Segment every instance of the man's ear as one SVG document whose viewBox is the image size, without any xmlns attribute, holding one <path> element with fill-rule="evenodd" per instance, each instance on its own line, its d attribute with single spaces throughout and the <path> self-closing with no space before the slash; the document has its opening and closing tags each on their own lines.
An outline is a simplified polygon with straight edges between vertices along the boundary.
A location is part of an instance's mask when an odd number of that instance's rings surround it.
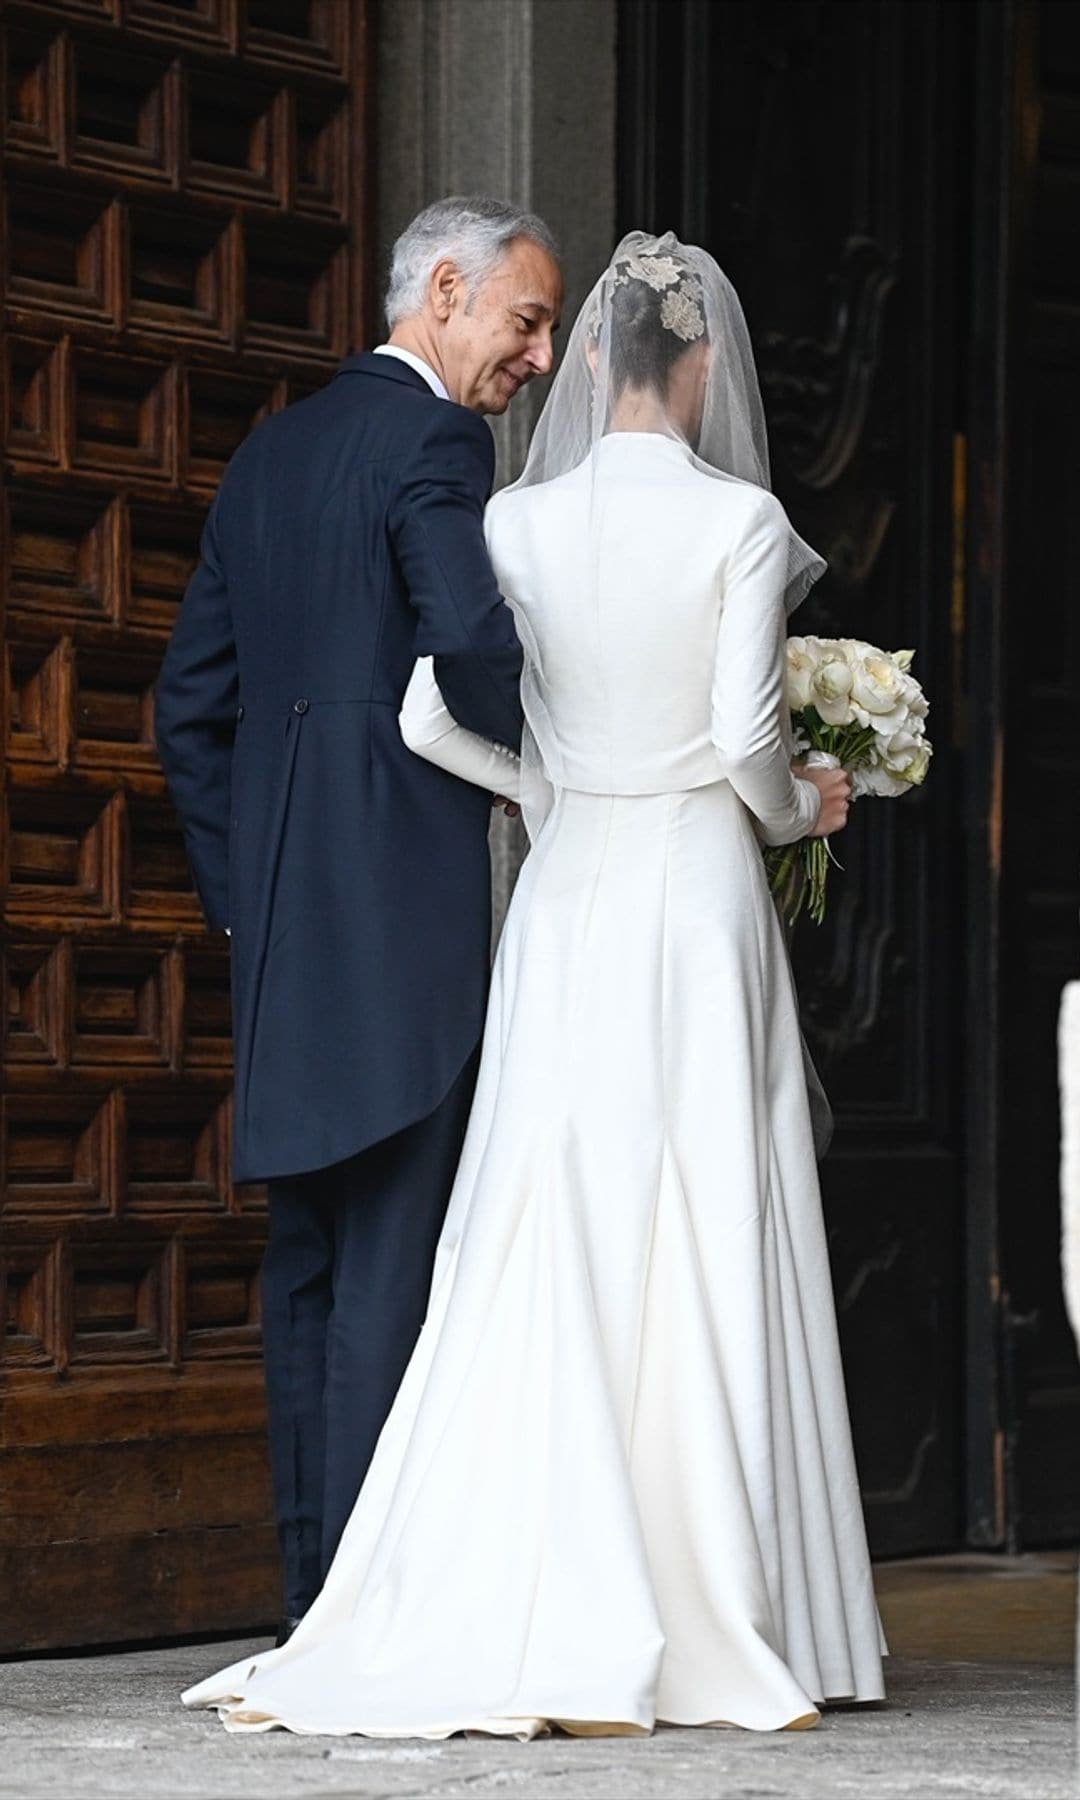
<svg viewBox="0 0 1080 1800">
<path fill-rule="evenodd" d="M 461 287 L 461 275 L 456 263 L 447 258 L 437 263 L 432 270 L 429 283 L 429 298 L 436 317 L 443 321 L 449 318 Z"/>
</svg>

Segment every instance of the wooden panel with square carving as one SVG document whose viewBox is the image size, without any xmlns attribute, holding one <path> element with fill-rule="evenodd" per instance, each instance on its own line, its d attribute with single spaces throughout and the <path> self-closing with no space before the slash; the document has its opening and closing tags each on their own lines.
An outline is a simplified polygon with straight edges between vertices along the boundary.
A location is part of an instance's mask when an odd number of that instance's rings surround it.
<svg viewBox="0 0 1080 1800">
<path fill-rule="evenodd" d="M 236 1190 L 230 1176 L 231 1051 L 228 940 L 205 931 L 153 744 L 153 687 L 217 483 L 236 446 L 266 417 L 322 385 L 344 353 L 364 339 L 367 203 L 364 0 L 9 0 L 2 17 L 6 66 L 2 400 L 6 489 L 3 541 L 3 1083 L 0 1148 L 0 1592 L 17 1585 L 23 1604 L 0 1613 L 0 1652 L 260 1623 L 275 1613 L 277 1577 L 264 1440 L 258 1285 L 266 1206 L 260 1189 Z"/>
</svg>

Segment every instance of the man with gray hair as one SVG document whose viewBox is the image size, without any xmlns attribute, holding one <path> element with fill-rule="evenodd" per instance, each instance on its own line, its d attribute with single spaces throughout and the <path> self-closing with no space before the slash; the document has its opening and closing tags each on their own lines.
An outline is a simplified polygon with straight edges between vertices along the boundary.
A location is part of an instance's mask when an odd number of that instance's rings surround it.
<svg viewBox="0 0 1080 1800">
<path fill-rule="evenodd" d="M 319 1590 L 423 1320 L 436 1244 L 468 1116 L 485 1013 L 490 925 L 486 795 L 410 753 L 397 719 L 415 659 L 430 655 L 447 708 L 462 725 L 513 750 L 520 743 L 520 647 L 484 548 L 483 513 L 494 475 L 494 444 L 480 414 L 501 413 L 525 382 L 548 371 L 563 290 L 550 231 L 536 216 L 484 197 L 444 199 L 422 212 L 396 242 L 387 301 L 389 342 L 346 360 L 326 389 L 264 422 L 241 446 L 226 470 L 156 689 L 156 736 L 209 927 L 231 932 L 234 1055 L 234 1179 L 269 1183 L 269 1233 L 261 1287 L 273 1489 L 285 1569 L 282 1642 Z"/>
<path fill-rule="evenodd" d="M 563 298 L 553 236 L 535 214 L 513 213 L 498 201 L 448 199 L 426 208 L 395 243 L 385 309 L 392 336 L 380 349 L 403 357 L 430 380 L 435 375 L 434 391 L 478 413 L 501 414 L 523 384 L 552 367 L 551 334 Z M 465 298 L 462 307 L 454 303 L 458 294 Z"/>
</svg>

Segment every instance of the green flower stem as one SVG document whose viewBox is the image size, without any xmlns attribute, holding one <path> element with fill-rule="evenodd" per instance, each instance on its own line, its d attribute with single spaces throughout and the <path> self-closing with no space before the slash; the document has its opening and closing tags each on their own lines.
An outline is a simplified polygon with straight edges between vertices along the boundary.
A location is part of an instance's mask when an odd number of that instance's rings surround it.
<svg viewBox="0 0 1080 1800">
<path fill-rule="evenodd" d="M 786 923 L 793 926 L 805 907 L 815 924 L 822 924 L 825 916 L 829 864 L 836 861 L 826 838 L 814 837 L 766 853 L 766 864 L 771 891 L 778 897 Z M 873 728 L 853 724 L 842 726 L 830 726 L 813 706 L 794 715 L 794 722 L 809 741 L 809 747 L 835 755 L 844 768 L 860 763 L 875 737 Z"/>
<path fill-rule="evenodd" d="M 826 905 L 826 890 L 828 874 L 828 860 L 826 840 L 820 837 L 806 840 L 807 883 L 809 894 L 809 914 L 815 924 L 820 925 L 824 921 Z"/>
</svg>

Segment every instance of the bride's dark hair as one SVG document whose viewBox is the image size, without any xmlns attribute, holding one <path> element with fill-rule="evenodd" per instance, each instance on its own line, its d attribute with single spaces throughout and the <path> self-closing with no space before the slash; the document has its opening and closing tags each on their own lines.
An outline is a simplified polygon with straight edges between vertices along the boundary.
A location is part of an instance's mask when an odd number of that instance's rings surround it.
<svg viewBox="0 0 1080 1800">
<path fill-rule="evenodd" d="M 667 296 L 639 278 L 615 286 L 611 299 L 610 381 L 613 398 L 618 398 L 626 389 L 653 391 L 661 398 L 665 396 L 672 370 L 696 340 L 683 338 L 663 320 L 663 310 Z"/>
</svg>

